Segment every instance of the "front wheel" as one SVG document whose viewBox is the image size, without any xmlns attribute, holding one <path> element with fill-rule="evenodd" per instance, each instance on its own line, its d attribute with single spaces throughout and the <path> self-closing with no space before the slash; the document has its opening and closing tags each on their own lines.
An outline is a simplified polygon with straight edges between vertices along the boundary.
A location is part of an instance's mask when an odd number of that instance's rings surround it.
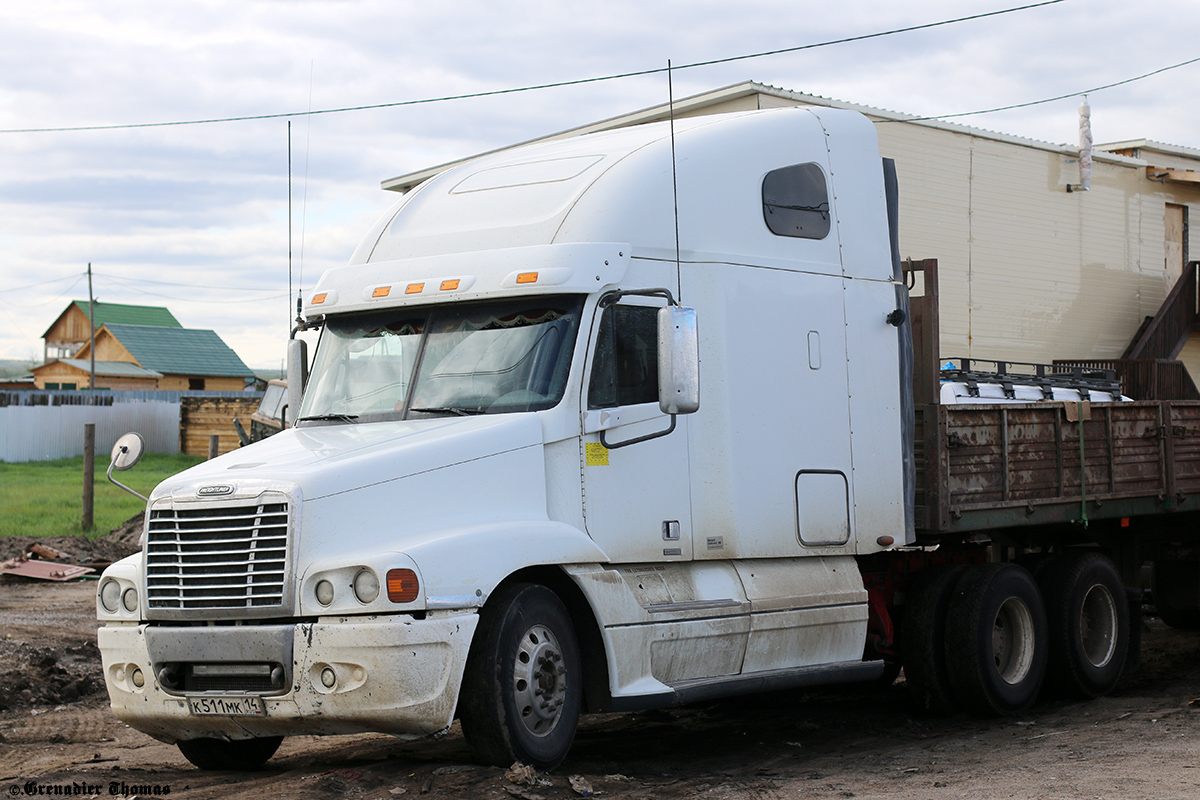
<svg viewBox="0 0 1200 800">
<path fill-rule="evenodd" d="M 177 742 L 177 747 L 190 763 L 203 770 L 251 771 L 259 768 L 275 753 L 283 740 L 283 736 L 276 736 L 230 741 L 212 738 L 203 738 Z"/>
<path fill-rule="evenodd" d="M 544 586 L 517 583 L 496 594 L 481 614 L 479 637 L 473 645 L 466 665 L 460 702 L 461 724 L 468 743 L 479 760 L 498 766 L 508 766 L 516 760 L 545 771 L 557 766 L 566 756 L 575 734 L 582 707 L 581 664 L 576 636 L 567 611 L 557 596 Z"/>
</svg>

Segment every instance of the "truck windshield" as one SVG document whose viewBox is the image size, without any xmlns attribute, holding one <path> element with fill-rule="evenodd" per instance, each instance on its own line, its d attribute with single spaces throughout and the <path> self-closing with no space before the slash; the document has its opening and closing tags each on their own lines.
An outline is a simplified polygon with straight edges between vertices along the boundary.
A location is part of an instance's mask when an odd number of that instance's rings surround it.
<svg viewBox="0 0 1200 800">
<path fill-rule="evenodd" d="M 433 416 L 489 414 L 541 410 L 557 405 L 564 392 L 580 317 L 582 297 L 539 297 L 495 302 L 400 309 L 328 318 L 319 344 L 298 422 L 305 425 L 323 422 L 360 422 Z"/>
</svg>

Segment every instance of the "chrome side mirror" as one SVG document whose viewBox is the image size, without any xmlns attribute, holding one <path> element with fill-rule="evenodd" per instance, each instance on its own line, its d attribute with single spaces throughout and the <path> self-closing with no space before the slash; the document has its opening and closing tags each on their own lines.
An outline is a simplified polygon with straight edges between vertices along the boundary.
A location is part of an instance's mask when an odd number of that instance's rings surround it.
<svg viewBox="0 0 1200 800">
<path fill-rule="evenodd" d="M 669 305 L 658 311 L 659 397 L 660 410 L 668 414 L 689 414 L 698 411 L 700 403 L 699 376 L 699 355 L 696 313 L 694 308 Z"/>
</svg>

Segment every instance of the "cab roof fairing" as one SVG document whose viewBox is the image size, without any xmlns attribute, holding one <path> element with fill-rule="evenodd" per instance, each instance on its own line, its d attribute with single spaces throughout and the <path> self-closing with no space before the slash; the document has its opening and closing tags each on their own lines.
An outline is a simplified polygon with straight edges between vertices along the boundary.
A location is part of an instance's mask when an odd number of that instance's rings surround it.
<svg viewBox="0 0 1200 800">
<path fill-rule="evenodd" d="M 531 144 L 487 155 L 449 169 L 413 189 L 380 220 L 354 254 L 351 264 L 571 242 L 629 242 L 636 257 L 675 258 L 670 127 L 667 123 L 652 123 L 561 140 Z M 832 180 L 834 198 L 845 181 L 858 184 L 845 195 L 861 197 L 860 186 L 875 187 L 866 204 L 871 215 L 883 206 L 878 150 L 873 124 L 857 112 L 825 108 L 796 107 L 676 120 L 675 129 L 681 255 L 684 260 L 726 260 L 725 255 L 736 254 L 740 262 L 764 263 L 803 260 L 828 264 L 821 272 L 842 261 L 836 234 L 819 241 L 772 236 L 762 220 L 761 183 L 766 172 L 796 163 L 817 162 Z M 876 269 L 880 278 L 890 278 L 890 263 Z"/>
</svg>

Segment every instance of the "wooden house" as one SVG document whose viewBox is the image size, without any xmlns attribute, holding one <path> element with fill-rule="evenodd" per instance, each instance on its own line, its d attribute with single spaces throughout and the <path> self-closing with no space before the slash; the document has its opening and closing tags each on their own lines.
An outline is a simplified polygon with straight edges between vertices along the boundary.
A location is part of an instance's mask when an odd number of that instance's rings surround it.
<svg viewBox="0 0 1200 800">
<path fill-rule="evenodd" d="M 75 300 L 60 314 L 43 335 L 44 345 L 43 361 L 74 357 L 81 347 L 89 342 L 92 329 L 98 329 L 106 323 L 182 328 L 180 324 L 166 307 L 162 307 L 96 302 L 90 303 L 94 318 L 89 326 L 89 302 L 85 300 Z"/>
</svg>

